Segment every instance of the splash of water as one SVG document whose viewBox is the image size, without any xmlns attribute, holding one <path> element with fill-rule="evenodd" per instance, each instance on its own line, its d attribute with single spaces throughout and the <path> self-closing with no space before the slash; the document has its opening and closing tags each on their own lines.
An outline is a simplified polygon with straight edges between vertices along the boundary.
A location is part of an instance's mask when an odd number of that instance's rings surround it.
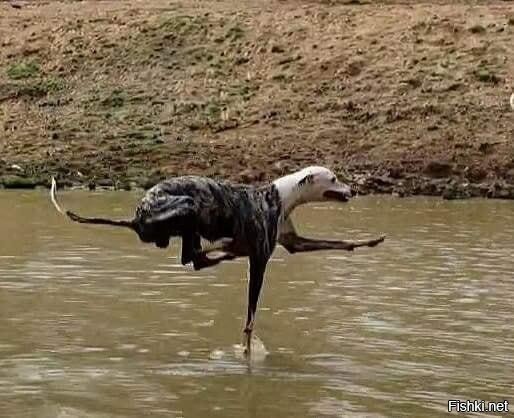
<svg viewBox="0 0 514 418">
<path fill-rule="evenodd" d="M 268 356 L 269 352 L 266 348 L 263 342 L 257 335 L 253 335 L 251 342 L 251 351 L 249 356 L 245 352 L 245 346 L 241 344 L 235 344 L 233 347 L 236 358 L 241 359 L 249 360 L 253 362 L 259 362 L 263 361 Z"/>
</svg>

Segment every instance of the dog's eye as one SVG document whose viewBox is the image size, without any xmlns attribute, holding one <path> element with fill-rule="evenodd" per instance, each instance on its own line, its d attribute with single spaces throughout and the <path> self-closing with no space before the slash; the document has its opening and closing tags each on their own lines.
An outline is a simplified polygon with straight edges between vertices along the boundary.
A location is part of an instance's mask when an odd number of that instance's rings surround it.
<svg viewBox="0 0 514 418">
<path fill-rule="evenodd" d="M 331 183 L 335 183 L 336 182 L 336 178 L 334 177 L 332 178 L 331 179 Z"/>
</svg>

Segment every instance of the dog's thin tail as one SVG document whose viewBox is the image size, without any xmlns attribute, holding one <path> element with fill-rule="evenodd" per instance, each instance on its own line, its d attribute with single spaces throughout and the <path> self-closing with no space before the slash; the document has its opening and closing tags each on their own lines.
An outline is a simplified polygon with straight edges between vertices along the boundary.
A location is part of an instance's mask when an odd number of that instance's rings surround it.
<svg viewBox="0 0 514 418">
<path fill-rule="evenodd" d="M 127 227 L 134 230 L 135 228 L 135 224 L 134 220 L 114 220 L 103 218 L 99 218 L 83 217 L 76 214 L 68 210 L 63 209 L 59 204 L 56 197 L 56 189 L 57 187 L 55 179 L 52 176 L 52 181 L 50 193 L 51 200 L 56 209 L 62 214 L 66 216 L 72 220 L 76 222 L 94 224 L 99 224 L 116 226 Z"/>
</svg>

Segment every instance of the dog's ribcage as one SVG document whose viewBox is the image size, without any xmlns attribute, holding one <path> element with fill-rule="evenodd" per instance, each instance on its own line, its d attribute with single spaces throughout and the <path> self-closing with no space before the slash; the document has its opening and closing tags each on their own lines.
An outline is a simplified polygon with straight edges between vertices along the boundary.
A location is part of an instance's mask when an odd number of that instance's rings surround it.
<svg viewBox="0 0 514 418">
<path fill-rule="evenodd" d="M 204 238 L 211 241 L 229 237 L 254 251 L 263 252 L 263 255 L 270 255 L 275 246 L 281 213 L 281 202 L 276 188 L 272 185 L 257 187 L 220 182 L 205 177 L 189 176 L 183 176 L 164 181 L 151 188 L 144 197 L 136 210 L 136 219 L 141 222 L 154 217 L 167 210 L 179 214 L 185 211 L 193 211 L 196 215 L 198 233 Z"/>
</svg>

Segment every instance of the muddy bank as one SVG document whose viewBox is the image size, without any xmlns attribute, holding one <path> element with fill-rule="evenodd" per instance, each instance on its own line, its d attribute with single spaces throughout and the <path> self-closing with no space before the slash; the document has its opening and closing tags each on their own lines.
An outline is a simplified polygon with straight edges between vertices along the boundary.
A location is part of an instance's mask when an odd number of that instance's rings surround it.
<svg viewBox="0 0 514 418">
<path fill-rule="evenodd" d="M 506 199 L 514 199 L 514 182 L 499 178 L 485 179 L 480 182 L 473 182 L 463 176 L 437 176 L 440 171 L 433 172 L 426 168 L 424 174 L 416 174 L 400 173 L 389 170 L 382 170 L 368 171 L 360 169 L 338 172 L 341 178 L 352 185 L 361 195 L 374 194 L 388 194 L 398 197 L 404 197 L 420 195 L 431 196 L 440 196 L 445 199 L 464 199 L 478 197 Z M 33 189 L 39 187 L 49 188 L 51 176 L 56 172 L 59 187 L 113 190 L 127 190 L 138 189 L 145 190 L 169 176 L 162 173 L 155 173 L 144 176 L 127 178 L 119 174 L 113 178 L 103 176 L 88 178 L 79 172 L 54 171 L 45 175 L 26 176 L 18 165 L 4 170 L 7 174 L 0 175 L 0 188 L 13 189 Z M 237 182 L 256 184 L 262 184 L 288 172 L 275 168 L 270 174 L 260 170 L 245 170 L 231 173 L 227 176 L 213 175 L 221 180 L 228 179 Z M 189 173 L 203 175 L 207 173 L 191 171 Z M 442 169 L 445 165 L 439 162 L 438 169 Z M 184 174 L 177 171 L 176 175 Z"/>
<path fill-rule="evenodd" d="M 274 1 L 260 3 L 241 1 L 170 2 L 102 1 L 81 1 L 24 3 L 19 9 L 0 2 L 0 186 L 11 188 L 48 187 L 51 176 L 56 176 L 62 186 L 98 187 L 124 189 L 148 187 L 166 177 L 184 174 L 197 174 L 250 183 L 263 183 L 307 165 L 324 165 L 350 177 L 362 193 L 386 193 L 404 196 L 424 194 L 455 198 L 475 197 L 512 198 L 514 179 L 514 113 L 508 101 L 514 89 L 514 14 L 509 2 L 456 2 L 451 4 L 370 2 Z"/>
</svg>

